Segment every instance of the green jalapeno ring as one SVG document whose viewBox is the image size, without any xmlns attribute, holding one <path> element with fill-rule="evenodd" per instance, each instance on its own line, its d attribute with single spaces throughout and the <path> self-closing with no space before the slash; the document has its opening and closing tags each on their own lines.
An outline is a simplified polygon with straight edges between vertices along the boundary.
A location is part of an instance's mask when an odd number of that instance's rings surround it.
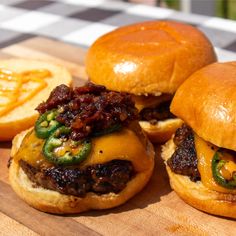
<svg viewBox="0 0 236 236">
<path fill-rule="evenodd" d="M 46 159 L 50 162 L 59 165 L 65 165 L 78 164 L 85 160 L 91 151 L 92 145 L 90 140 L 85 140 L 81 142 L 76 142 L 75 140 L 72 144 L 73 146 L 78 145 L 76 146 L 81 145 L 81 149 L 78 154 L 74 155 L 69 151 L 68 152 L 67 150 L 63 156 L 57 156 L 54 152 L 55 149 L 63 145 L 63 142 L 67 141 L 67 138 L 64 138 L 71 132 L 70 128 L 63 126 L 61 126 L 51 134 L 49 138 L 45 141 L 45 143 L 43 147 L 43 153 Z"/>
<path fill-rule="evenodd" d="M 113 125 L 110 127 L 106 129 L 96 132 L 93 133 L 92 136 L 96 137 L 108 134 L 114 132 L 119 131 L 122 127 L 122 125 L 120 124 L 117 124 Z"/>
<path fill-rule="evenodd" d="M 57 110 L 54 109 L 46 112 L 41 115 L 36 122 L 35 125 L 36 136 L 39 138 L 44 139 L 48 138 L 52 132 L 56 130 L 57 128 L 61 126 L 61 125 L 57 120 L 56 122 L 55 118 L 57 115 Z"/>
<path fill-rule="evenodd" d="M 235 189 L 236 187 L 236 174 L 234 171 L 233 175 L 233 179 L 231 180 L 227 180 L 221 175 L 220 171 L 223 166 L 228 162 L 226 161 L 221 159 L 218 153 L 219 152 L 216 152 L 213 157 L 212 162 L 212 172 L 214 179 L 219 185 L 229 189 Z"/>
</svg>

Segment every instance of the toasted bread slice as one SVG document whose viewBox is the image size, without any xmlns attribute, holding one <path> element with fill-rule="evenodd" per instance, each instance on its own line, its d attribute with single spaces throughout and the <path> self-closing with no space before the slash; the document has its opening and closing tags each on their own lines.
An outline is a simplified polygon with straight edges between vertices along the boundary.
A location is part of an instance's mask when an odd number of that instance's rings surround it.
<svg viewBox="0 0 236 236">
<path fill-rule="evenodd" d="M 61 84 L 71 85 L 72 81 L 72 78 L 70 74 L 64 67 L 47 62 L 43 61 L 36 60 L 14 59 L 10 59 L 6 60 L 0 60 L 0 70 L 6 70 L 15 73 L 22 73 L 28 71 L 33 71 L 37 70 L 49 71 L 50 76 L 46 76 L 45 78 L 42 78 L 44 86 L 37 90 L 40 84 L 40 83 L 34 81 L 30 81 L 26 84 L 18 83 L 17 85 L 15 81 L 6 80 L 0 77 L 0 90 L 1 94 L 0 105 L 0 141 L 4 141 L 11 140 L 15 135 L 21 131 L 26 129 L 32 126 L 37 118 L 38 113 L 35 109 L 39 103 L 45 100 L 49 95 L 53 88 Z M 7 99 L 6 92 L 3 90 L 7 88 L 9 90 L 8 95 L 15 96 L 16 100 L 14 103 L 9 103 Z M 31 94 L 30 99 L 23 101 L 22 97 L 27 96 L 23 93 Z M 11 105 L 11 109 L 1 114 L 1 111 L 3 111 Z M 16 91 L 16 86 L 20 86 L 18 93 L 14 94 L 15 89 Z M 13 88 L 13 91 L 10 89 Z M 21 102 L 18 101 L 21 99 Z"/>
</svg>

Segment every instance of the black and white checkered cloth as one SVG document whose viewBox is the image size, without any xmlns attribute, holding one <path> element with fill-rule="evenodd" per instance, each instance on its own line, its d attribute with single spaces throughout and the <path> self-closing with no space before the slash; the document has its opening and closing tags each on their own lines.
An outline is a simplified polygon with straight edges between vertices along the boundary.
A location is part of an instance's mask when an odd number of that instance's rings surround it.
<svg viewBox="0 0 236 236">
<path fill-rule="evenodd" d="M 84 47 L 88 47 L 95 39 L 103 34 L 112 30 L 120 26 L 137 22 L 158 19 L 175 20 L 191 24 L 197 27 L 206 34 L 214 45 L 220 61 L 236 60 L 236 21 L 226 20 L 224 19 L 193 14 L 186 14 L 172 10 L 136 4 L 132 4 L 120 1 L 106 0 L 13 0 L 0 0 L 0 47 L 2 48 L 31 37 L 40 36 L 48 37 Z"/>
</svg>

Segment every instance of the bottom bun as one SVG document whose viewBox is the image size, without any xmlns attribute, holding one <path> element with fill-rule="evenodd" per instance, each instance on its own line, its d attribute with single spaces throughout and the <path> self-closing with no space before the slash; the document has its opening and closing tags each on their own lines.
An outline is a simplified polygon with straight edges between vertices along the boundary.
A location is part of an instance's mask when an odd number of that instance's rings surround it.
<svg viewBox="0 0 236 236">
<path fill-rule="evenodd" d="M 201 181 L 193 182 L 189 179 L 189 177 L 177 174 L 171 171 L 171 170 L 166 164 L 166 168 L 170 179 L 170 184 L 172 188 L 185 202 L 194 207 L 202 211 L 212 214 L 236 219 L 236 195 L 230 194 L 220 193 L 209 189 L 204 186 Z M 166 162 L 171 156 L 174 152 L 175 148 L 175 145 L 172 139 L 166 143 L 162 148 L 162 157 Z"/>
<path fill-rule="evenodd" d="M 146 121 L 140 121 L 139 123 L 142 128 L 146 133 L 151 142 L 156 143 L 163 143 L 169 140 L 176 130 L 178 128 L 182 125 L 183 121 L 181 119 L 175 118 L 173 119 L 169 119 L 162 121 L 158 121 L 157 124 L 153 125 L 150 122 Z"/>
<path fill-rule="evenodd" d="M 53 190 L 49 190 L 39 186 L 35 186 L 35 184 L 29 180 L 27 176 L 21 168 L 16 161 L 12 160 L 9 171 L 9 177 L 10 183 L 15 192 L 25 201 L 31 206 L 41 211 L 51 213 L 61 214 L 78 213 L 86 211 L 92 209 L 106 209 L 110 208 L 115 207 L 124 203 L 133 196 L 140 191 L 141 191 L 148 181 L 149 180 L 153 170 L 153 167 L 152 167 L 145 171 L 136 174 L 135 177 L 128 182 L 126 187 L 120 192 L 117 194 L 113 193 L 98 195 L 94 193 L 87 193 L 84 198 L 77 197 L 75 196 L 62 194 Z M 11 155 L 12 156 L 16 153 L 19 148 L 22 141 L 27 132 L 23 132 L 15 137 L 13 141 L 13 145 Z"/>
</svg>

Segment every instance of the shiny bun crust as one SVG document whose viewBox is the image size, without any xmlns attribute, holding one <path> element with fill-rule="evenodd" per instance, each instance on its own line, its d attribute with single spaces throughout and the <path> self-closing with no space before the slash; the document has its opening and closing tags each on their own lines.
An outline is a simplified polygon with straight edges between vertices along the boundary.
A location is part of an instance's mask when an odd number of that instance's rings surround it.
<svg viewBox="0 0 236 236">
<path fill-rule="evenodd" d="M 142 128 L 146 133 L 149 139 L 152 143 L 163 143 L 170 139 L 173 134 L 175 133 L 176 129 L 180 127 L 181 126 L 183 122 L 182 120 L 177 118 L 172 118 L 174 119 L 169 119 L 162 121 L 158 121 L 157 124 L 153 125 L 150 122 L 146 121 L 140 121 L 139 123 Z"/>
<path fill-rule="evenodd" d="M 177 91 L 174 97 L 170 108 L 171 112 L 188 124 L 201 138 L 214 144 L 219 147 L 223 147 L 232 150 L 236 150 L 236 93 L 236 62 L 228 62 L 226 63 L 215 63 L 204 68 L 196 72 L 187 80 L 183 83 Z"/>
<path fill-rule="evenodd" d="M 42 188 L 43 187 L 35 187 L 33 183 L 29 180 L 27 176 L 20 167 L 17 162 L 13 159 L 10 167 L 9 174 L 10 183 L 15 192 L 25 201 L 30 205 L 35 208 L 41 211 L 52 213 L 61 214 L 78 213 L 86 211 L 92 209 L 106 209 L 114 207 L 122 204 L 132 197 L 137 193 L 142 190 L 150 178 L 153 170 L 154 164 L 154 152 L 151 144 L 148 142 L 146 147 L 148 155 L 150 165 L 147 169 L 142 172 L 138 172 L 133 179 L 128 182 L 126 187 L 118 194 L 113 193 L 98 195 L 94 193 L 87 193 L 85 197 L 81 198 L 74 196 L 61 194 L 55 191 Z M 25 132 L 16 136 L 13 141 L 13 145 L 11 153 L 11 156 L 14 156 L 17 151 L 20 147 L 20 144 L 27 132 Z"/>
<path fill-rule="evenodd" d="M 189 177 L 177 174 L 171 171 L 171 170 L 166 164 L 166 168 L 170 179 L 170 184 L 172 188 L 178 195 L 181 198 L 187 203 L 192 206 L 202 211 L 212 214 L 236 219 L 236 195 L 216 192 L 209 189 L 204 186 L 200 181 L 196 182 L 192 182 Z M 169 140 L 162 148 L 162 157 L 166 162 L 171 156 L 175 150 L 175 146 L 173 140 Z"/>
<path fill-rule="evenodd" d="M 86 69 L 90 79 L 95 83 L 105 85 L 108 89 L 132 93 L 137 95 L 144 94 L 156 94 L 157 92 L 168 93 L 174 93 L 181 83 L 195 71 L 207 65 L 216 61 L 216 56 L 213 47 L 208 39 L 196 28 L 186 24 L 168 21 L 150 21 L 121 27 L 103 36 L 96 40 L 89 50 L 86 59 Z"/>
</svg>

